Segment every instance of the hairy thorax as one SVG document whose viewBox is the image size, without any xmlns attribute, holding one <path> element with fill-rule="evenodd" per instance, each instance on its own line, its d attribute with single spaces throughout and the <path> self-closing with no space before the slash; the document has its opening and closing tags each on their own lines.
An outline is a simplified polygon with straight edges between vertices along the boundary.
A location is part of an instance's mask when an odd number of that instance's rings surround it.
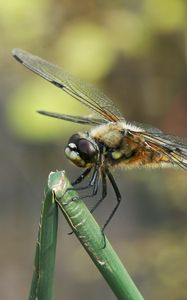
<svg viewBox="0 0 187 300">
<path fill-rule="evenodd" d="M 98 144 L 100 148 L 103 152 L 103 164 L 108 167 L 111 166 L 116 167 L 131 168 L 145 166 L 150 167 L 154 167 L 160 163 L 164 163 L 168 161 L 168 158 L 164 156 L 158 151 L 153 150 L 145 141 L 143 137 L 139 128 L 135 128 L 137 132 L 129 131 L 128 126 L 125 122 L 120 122 L 118 123 L 110 123 L 95 127 L 90 131 L 90 135 Z"/>
</svg>

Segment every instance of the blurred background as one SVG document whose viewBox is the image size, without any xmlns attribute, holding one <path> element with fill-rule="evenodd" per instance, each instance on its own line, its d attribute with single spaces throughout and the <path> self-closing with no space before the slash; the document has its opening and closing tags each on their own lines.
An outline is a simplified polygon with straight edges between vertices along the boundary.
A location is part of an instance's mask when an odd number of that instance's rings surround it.
<svg viewBox="0 0 187 300">
<path fill-rule="evenodd" d="M 27 70 L 11 57 L 11 48 L 19 47 L 40 56 L 63 67 L 77 76 L 93 83 L 105 92 L 115 103 L 127 119 L 150 124 L 160 128 L 165 132 L 187 137 L 187 101 L 186 68 L 187 54 L 186 1 L 180 0 L 119 0 L 113 1 L 35 0 L 31 1 L 16 0 L 1 2 L 0 19 L 1 42 L 0 47 L 0 139 L 1 172 L 0 177 L 0 236 L 1 240 L 0 255 L 0 299 L 27 299 L 31 283 L 34 256 L 43 190 L 50 170 L 65 169 L 69 178 L 73 180 L 80 174 L 80 170 L 68 162 L 64 154 L 64 148 L 70 135 L 86 128 L 63 121 L 51 119 L 37 114 L 38 109 L 80 115 L 89 113 L 85 108 L 63 92 Z M 120 208 L 106 230 L 107 235 L 145 299 L 159 299 L 182 300 L 187 299 L 187 233 L 187 173 L 182 170 L 171 170 L 167 169 L 149 170 L 118 171 L 114 174 L 124 199 Z M 71 230 L 61 214 L 60 217 L 54 295 L 54 299 L 116 299 L 75 237 L 66 235 Z M 104 223 L 114 204 L 113 191 L 109 189 L 109 196 L 97 211 L 95 215 L 100 224 Z M 93 206 L 94 199 L 87 204 Z"/>
</svg>

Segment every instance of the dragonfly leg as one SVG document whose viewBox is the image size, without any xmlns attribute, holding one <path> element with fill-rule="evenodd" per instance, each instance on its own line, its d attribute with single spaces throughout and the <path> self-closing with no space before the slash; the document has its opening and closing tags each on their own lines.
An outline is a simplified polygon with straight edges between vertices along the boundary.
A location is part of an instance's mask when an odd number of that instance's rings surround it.
<svg viewBox="0 0 187 300">
<path fill-rule="evenodd" d="M 74 186 L 82 182 L 83 179 L 90 173 L 91 169 L 92 168 L 88 168 L 72 183 L 72 186 Z"/>
<path fill-rule="evenodd" d="M 102 202 L 106 197 L 107 193 L 107 188 L 106 179 L 106 175 L 103 171 L 101 175 L 102 183 L 102 196 L 96 203 L 92 208 L 90 211 L 92 214 L 96 209 Z"/>
<path fill-rule="evenodd" d="M 96 195 L 96 194 L 98 190 L 99 172 L 99 165 L 97 164 L 94 169 L 92 176 L 89 182 L 86 186 L 81 187 L 77 187 L 69 188 L 65 191 L 65 195 L 68 191 L 74 190 L 79 191 L 87 189 L 91 187 L 92 188 L 93 186 L 93 191 L 91 195 L 89 195 L 81 197 L 81 199 L 85 198 L 91 196 L 89 197 Z M 90 167 L 90 169 L 86 169 L 77 179 L 76 181 L 75 179 L 74 185 L 79 183 L 90 173 L 91 169 Z M 66 205 L 70 203 L 72 201 L 74 201 L 78 199 L 78 197 L 75 197 L 71 199 L 66 203 Z"/>
<path fill-rule="evenodd" d="M 113 176 L 112 175 L 109 171 L 110 170 L 106 170 L 107 175 L 112 186 L 116 195 L 117 204 L 115 206 L 110 215 L 106 221 L 102 228 L 102 232 L 104 232 L 105 229 L 107 225 L 108 225 L 115 213 L 118 208 L 119 205 L 121 201 L 121 195 L 119 191 L 118 187 L 115 181 Z"/>
</svg>

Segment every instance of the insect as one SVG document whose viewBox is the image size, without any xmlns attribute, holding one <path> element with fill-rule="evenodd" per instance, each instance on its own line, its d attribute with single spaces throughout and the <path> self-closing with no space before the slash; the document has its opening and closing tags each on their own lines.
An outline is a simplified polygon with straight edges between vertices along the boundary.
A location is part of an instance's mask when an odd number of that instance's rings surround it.
<svg viewBox="0 0 187 300">
<path fill-rule="evenodd" d="M 104 199 L 107 195 L 107 179 L 113 187 L 115 193 L 117 202 L 110 215 L 102 228 L 102 233 L 115 213 L 121 201 L 121 195 L 117 185 L 113 176 L 110 170 L 119 167 L 126 168 L 149 167 L 155 168 L 160 166 L 177 167 L 187 170 L 187 141 L 181 138 L 162 133 L 159 129 L 139 123 L 133 122 L 129 122 L 125 119 L 107 96 L 90 84 L 78 79 L 61 68 L 27 52 L 19 49 L 14 49 L 12 53 L 16 60 L 32 71 L 36 73 L 59 88 L 63 90 L 77 100 L 92 110 L 96 115 L 96 117 L 86 116 L 75 116 L 49 112 L 45 111 L 37 111 L 44 115 L 77 123 L 84 124 L 88 124 L 94 126 L 89 131 L 83 132 L 79 132 L 71 136 L 65 149 L 65 153 L 68 159 L 72 161 L 77 166 L 85 169 L 83 173 L 71 184 L 74 186 L 80 183 L 91 173 L 91 178 L 88 185 L 84 188 L 92 187 L 92 196 L 96 195 L 98 191 L 99 182 L 101 179 L 102 185 L 102 192 L 101 197 L 92 209 L 92 213 Z"/>
</svg>

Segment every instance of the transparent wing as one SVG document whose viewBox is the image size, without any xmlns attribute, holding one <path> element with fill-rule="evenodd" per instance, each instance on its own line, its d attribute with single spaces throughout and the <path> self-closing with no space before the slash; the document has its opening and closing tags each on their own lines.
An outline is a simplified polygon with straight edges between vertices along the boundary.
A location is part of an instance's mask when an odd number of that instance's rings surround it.
<svg viewBox="0 0 187 300">
<path fill-rule="evenodd" d="M 157 128 L 152 126 L 152 125 L 142 123 L 134 121 L 132 121 L 128 122 L 132 125 L 136 126 L 142 129 L 144 129 L 142 130 L 150 133 L 157 133 L 155 134 L 159 133 L 163 133 L 162 132 L 161 130 Z"/>
<path fill-rule="evenodd" d="M 42 77 L 63 90 L 88 107 L 98 114 L 104 119 L 113 122 L 115 122 L 121 119 L 124 119 L 118 109 L 114 105 L 112 101 L 104 94 L 92 85 L 77 78 L 56 65 L 50 63 L 40 58 L 20 49 L 13 49 L 12 53 L 15 58 L 21 63 L 29 69 L 36 73 Z"/>
<path fill-rule="evenodd" d="M 105 123 L 105 121 L 104 119 L 94 118 L 90 116 L 74 116 L 70 115 L 62 114 L 51 112 L 50 112 L 39 110 L 37 112 L 43 115 L 55 118 L 64 120 L 69 121 L 76 123 L 83 124 L 95 125 L 99 125 Z"/>
<path fill-rule="evenodd" d="M 173 163 L 186 170 L 187 170 L 187 140 L 179 137 L 165 134 L 161 133 L 150 134 L 148 133 L 143 133 L 146 142 L 153 148 L 161 152 L 167 156 L 170 160 Z"/>
</svg>

